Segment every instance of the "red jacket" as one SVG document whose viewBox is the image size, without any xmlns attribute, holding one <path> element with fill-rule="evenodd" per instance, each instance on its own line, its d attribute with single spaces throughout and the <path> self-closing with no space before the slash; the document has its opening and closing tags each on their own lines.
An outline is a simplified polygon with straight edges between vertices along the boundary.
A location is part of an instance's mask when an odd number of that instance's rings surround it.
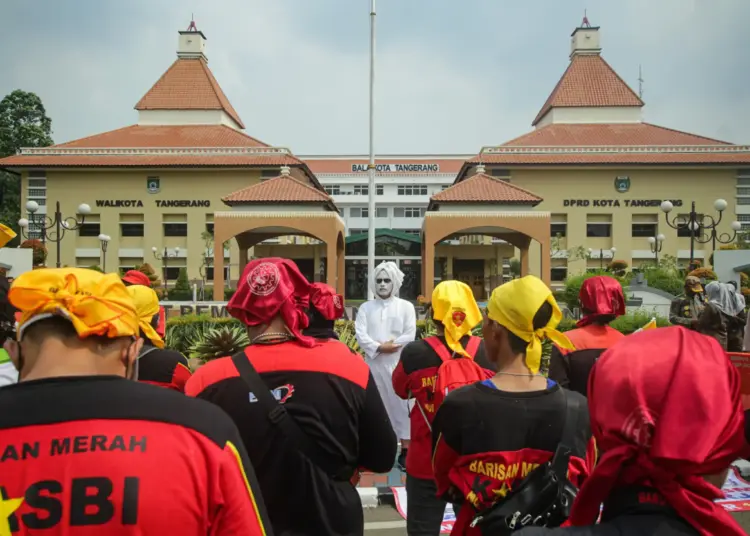
<svg viewBox="0 0 750 536">
<path fill-rule="evenodd" d="M 403 399 L 415 398 L 416 404 L 411 413 L 411 443 L 407 452 L 406 467 L 407 473 L 415 478 L 432 479 L 433 473 L 431 461 L 432 455 L 431 429 L 427 422 L 433 420 L 436 410 L 433 401 L 435 383 L 438 369 L 443 361 L 423 339 L 407 344 L 401 354 L 400 361 L 392 376 L 392 380 L 395 393 Z M 475 357 L 477 364 L 492 371 L 495 367 L 486 360 L 484 349 L 484 342 L 480 341 Z M 462 346 L 467 347 L 470 338 L 468 335 L 461 339 Z M 438 338 L 445 344 L 444 336 Z"/>
</svg>

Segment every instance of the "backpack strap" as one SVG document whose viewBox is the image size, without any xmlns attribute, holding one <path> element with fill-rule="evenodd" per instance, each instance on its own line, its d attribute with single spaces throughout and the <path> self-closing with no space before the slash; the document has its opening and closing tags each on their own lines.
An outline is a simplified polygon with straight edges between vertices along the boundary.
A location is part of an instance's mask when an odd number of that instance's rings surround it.
<svg viewBox="0 0 750 536">
<path fill-rule="evenodd" d="M 423 339 L 435 352 L 438 356 L 443 362 L 450 360 L 452 358 L 452 354 L 443 342 L 436 336 L 431 336 Z"/>
<path fill-rule="evenodd" d="M 579 398 L 566 390 L 561 388 L 560 390 L 563 394 L 565 402 L 565 414 L 562 435 L 551 463 L 553 469 L 560 479 L 567 476 L 569 461 L 575 446 L 575 439 L 578 428 L 581 405 Z"/>
<path fill-rule="evenodd" d="M 471 336 L 465 348 L 468 354 L 473 358 L 475 358 L 482 340 L 480 337 Z"/>
<path fill-rule="evenodd" d="M 288 442 L 317 466 L 331 477 L 337 480 L 349 480 L 354 472 L 351 468 L 342 468 L 341 462 L 334 459 L 305 433 L 287 411 L 284 405 L 278 403 L 265 382 L 252 364 L 245 352 L 251 350 L 251 345 L 244 350 L 232 356 L 232 361 L 242 379 L 256 398 L 258 403 L 273 426 L 277 427 Z"/>
</svg>

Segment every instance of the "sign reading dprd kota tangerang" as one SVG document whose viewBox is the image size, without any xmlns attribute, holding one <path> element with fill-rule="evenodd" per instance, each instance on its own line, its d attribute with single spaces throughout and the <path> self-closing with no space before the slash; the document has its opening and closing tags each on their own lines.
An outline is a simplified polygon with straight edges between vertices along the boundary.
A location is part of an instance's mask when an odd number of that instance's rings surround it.
<svg viewBox="0 0 750 536">
<path fill-rule="evenodd" d="M 415 172 L 422 172 L 435 173 L 439 172 L 440 168 L 439 164 L 430 163 L 424 164 L 410 163 L 412 164 L 376 164 L 376 171 L 379 172 L 404 173 Z M 352 172 L 367 172 L 368 164 L 352 164 Z"/>
<path fill-rule="evenodd" d="M 660 207 L 664 200 L 658 199 L 623 199 L 625 200 L 609 199 L 579 200 L 566 200 L 562 204 L 566 207 L 619 207 L 623 206 L 630 208 L 637 208 Z M 675 208 L 683 206 L 683 200 L 669 200 Z"/>
<path fill-rule="evenodd" d="M 167 208 L 210 207 L 210 200 L 164 200 L 158 199 L 154 201 L 158 208 Z M 95 203 L 97 207 L 123 208 L 136 207 L 144 207 L 143 201 L 139 200 L 96 200 Z"/>
</svg>

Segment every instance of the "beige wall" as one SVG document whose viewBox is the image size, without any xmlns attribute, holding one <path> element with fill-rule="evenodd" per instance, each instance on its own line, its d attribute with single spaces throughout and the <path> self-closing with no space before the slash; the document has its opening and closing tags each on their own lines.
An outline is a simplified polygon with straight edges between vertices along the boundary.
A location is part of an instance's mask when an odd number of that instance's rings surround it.
<svg viewBox="0 0 750 536">
<path fill-rule="evenodd" d="M 567 230 L 566 247 L 584 246 L 589 249 L 617 247 L 615 257 L 636 266 L 651 259 L 645 258 L 635 259 L 630 255 L 633 250 L 650 250 L 647 238 L 631 238 L 631 226 L 634 215 L 658 215 L 658 231 L 666 236 L 661 254 L 677 255 L 678 250 L 689 250 L 690 238 L 677 238 L 677 231 L 667 226 L 664 215 L 658 207 L 627 207 L 625 200 L 682 200 L 682 207 L 675 207 L 670 216 L 689 213 L 691 201 L 696 201 L 696 212 L 715 215 L 713 203 L 717 198 L 724 198 L 729 204 L 719 227 L 720 232 L 731 232 L 730 223 L 735 220 L 736 169 L 578 169 L 539 169 L 511 168 L 511 182 L 537 194 L 545 200 L 535 209 L 551 212 L 553 223 L 557 214 L 567 214 Z M 588 215 L 612 215 L 612 238 L 586 238 L 586 221 Z M 532 242 L 530 265 L 532 273 L 538 274 L 540 264 L 538 243 Z M 629 176 L 631 183 L 629 191 L 621 194 L 615 190 L 614 179 L 618 176 Z M 619 206 L 593 207 L 593 200 L 618 200 Z M 590 200 L 589 207 L 565 206 L 564 200 Z M 570 262 L 570 271 L 582 271 L 585 267 L 586 261 Z M 706 261 L 711 252 L 711 245 L 696 244 L 696 250 L 705 250 Z M 588 262 L 598 267 L 598 259 Z"/>
<path fill-rule="evenodd" d="M 142 249 L 144 262 L 150 263 L 161 273 L 162 263 L 154 258 L 151 248 L 178 247 L 188 250 L 188 257 L 179 261 L 170 259 L 170 266 L 187 265 L 189 279 L 198 279 L 204 245 L 201 236 L 212 213 L 228 209 L 220 199 L 228 194 L 258 182 L 261 174 L 259 169 L 238 170 L 185 170 L 89 171 L 85 170 L 65 171 L 47 170 L 47 207 L 49 216 L 53 215 L 55 201 L 60 201 L 62 215 L 73 216 L 79 203 L 87 203 L 92 207 L 93 221 L 98 216 L 101 226 L 101 232 L 112 237 L 107 254 L 107 269 L 112 272 L 120 263 L 119 248 Z M 62 242 L 61 259 L 63 265 L 76 266 L 76 248 L 100 249 L 99 239 L 92 237 L 80 237 L 74 232 L 68 232 Z M 143 214 L 144 237 L 121 237 L 119 224 L 124 214 Z M 186 215 L 188 237 L 164 237 L 162 222 L 167 218 L 178 219 L 179 215 Z M 211 207 L 159 208 L 156 204 L 156 200 L 208 200 Z M 96 200 L 136 200 L 142 202 L 143 207 L 99 207 Z M 146 177 L 160 177 L 160 193 L 150 194 L 146 189 Z M 237 277 L 238 253 L 236 243 L 232 240 L 231 257 L 233 279 Z M 56 244 L 49 243 L 48 266 L 54 266 Z M 23 173 L 23 202 L 25 205 L 29 173 Z M 135 256 L 128 254 L 121 256 L 130 263 Z M 87 254 L 86 261 L 96 260 Z"/>
<path fill-rule="evenodd" d="M 161 270 L 162 263 L 153 258 L 151 246 L 188 249 L 186 264 L 190 279 L 198 279 L 203 245 L 201 237 L 208 215 L 228 208 L 220 201 L 223 196 L 257 182 L 261 173 L 259 169 L 231 170 L 101 170 L 47 171 L 47 199 L 49 215 L 53 214 L 55 201 L 59 199 L 64 216 L 74 216 L 78 203 L 88 203 L 101 222 L 101 232 L 112 236 L 107 255 L 107 269 L 113 270 L 122 263 L 133 264 L 132 254 L 118 255 L 120 248 L 143 249 L 143 260 Z M 563 214 L 567 216 L 567 235 L 563 247 L 618 248 L 615 257 L 636 266 L 651 259 L 646 257 L 632 258 L 632 250 L 649 251 L 647 238 L 631 238 L 631 227 L 634 217 L 658 216 L 658 232 L 667 236 L 661 254 L 677 255 L 678 250 L 689 250 L 689 238 L 677 238 L 676 231 L 668 227 L 658 206 L 633 208 L 626 206 L 625 200 L 682 200 L 682 207 L 676 207 L 672 215 L 689 213 L 691 201 L 695 200 L 697 211 L 714 215 L 713 201 L 722 197 L 729 204 L 720 228 L 720 232 L 731 232 L 730 223 L 735 220 L 736 169 L 545 169 L 511 168 L 511 182 L 539 195 L 545 199 L 535 210 L 551 212 L 553 223 L 560 220 L 555 216 Z M 76 248 L 99 249 L 99 240 L 93 237 L 78 237 L 76 233 L 68 233 L 63 243 L 62 264 L 76 265 Z M 474 245 L 450 246 L 453 257 L 478 258 L 507 258 L 510 253 L 489 244 L 485 246 Z M 586 238 L 586 222 L 589 215 L 600 218 L 612 216 L 612 238 Z M 121 237 L 119 223 L 125 214 L 143 215 L 146 237 Z M 162 222 L 166 218 L 187 214 L 188 237 L 164 237 Z M 158 208 L 155 200 L 209 200 L 210 207 Z M 144 207 L 96 207 L 96 200 L 141 200 Z M 533 241 L 530 251 L 530 272 L 540 276 L 539 245 Z M 631 184 L 629 192 L 619 193 L 614 189 L 615 176 L 630 176 Z M 291 246 L 287 256 L 313 256 L 313 246 Z M 145 187 L 148 176 L 160 176 L 160 193 L 150 195 Z M 237 244 L 232 241 L 231 270 L 233 280 L 238 276 L 239 262 Z M 259 246 L 258 257 L 267 254 L 282 255 L 284 246 Z M 589 200 L 590 207 L 565 206 L 564 200 Z M 621 206 L 593 206 L 593 200 L 618 200 Z M 573 273 L 585 269 L 586 260 L 569 263 L 569 268 Z M 55 244 L 50 244 L 48 265 L 55 266 Z M 698 251 L 705 249 L 705 259 L 710 255 L 712 246 L 696 244 Z M 28 173 L 24 173 L 23 204 L 26 200 Z M 86 262 L 91 264 L 97 257 L 86 253 Z M 555 259 L 554 266 L 565 265 L 567 261 Z M 588 261 L 588 266 L 598 266 L 598 259 Z M 438 257 L 445 246 L 438 246 Z"/>
</svg>

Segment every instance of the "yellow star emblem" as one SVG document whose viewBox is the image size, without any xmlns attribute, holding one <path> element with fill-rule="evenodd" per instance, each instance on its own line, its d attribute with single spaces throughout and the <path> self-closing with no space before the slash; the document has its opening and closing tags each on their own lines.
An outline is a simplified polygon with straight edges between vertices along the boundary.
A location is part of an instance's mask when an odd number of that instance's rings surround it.
<svg viewBox="0 0 750 536">
<path fill-rule="evenodd" d="M 504 482 L 501 488 L 497 490 L 493 490 L 493 494 L 498 497 L 503 498 L 507 495 L 510 490 L 510 488 L 507 484 L 507 482 Z M 1 533 L 0 536 L 4 536 Z"/>
<path fill-rule="evenodd" d="M 9 519 L 12 514 L 21 506 L 24 500 L 23 498 L 11 499 L 2 499 L 0 496 L 0 536 L 11 536 L 11 531 Z"/>
</svg>

